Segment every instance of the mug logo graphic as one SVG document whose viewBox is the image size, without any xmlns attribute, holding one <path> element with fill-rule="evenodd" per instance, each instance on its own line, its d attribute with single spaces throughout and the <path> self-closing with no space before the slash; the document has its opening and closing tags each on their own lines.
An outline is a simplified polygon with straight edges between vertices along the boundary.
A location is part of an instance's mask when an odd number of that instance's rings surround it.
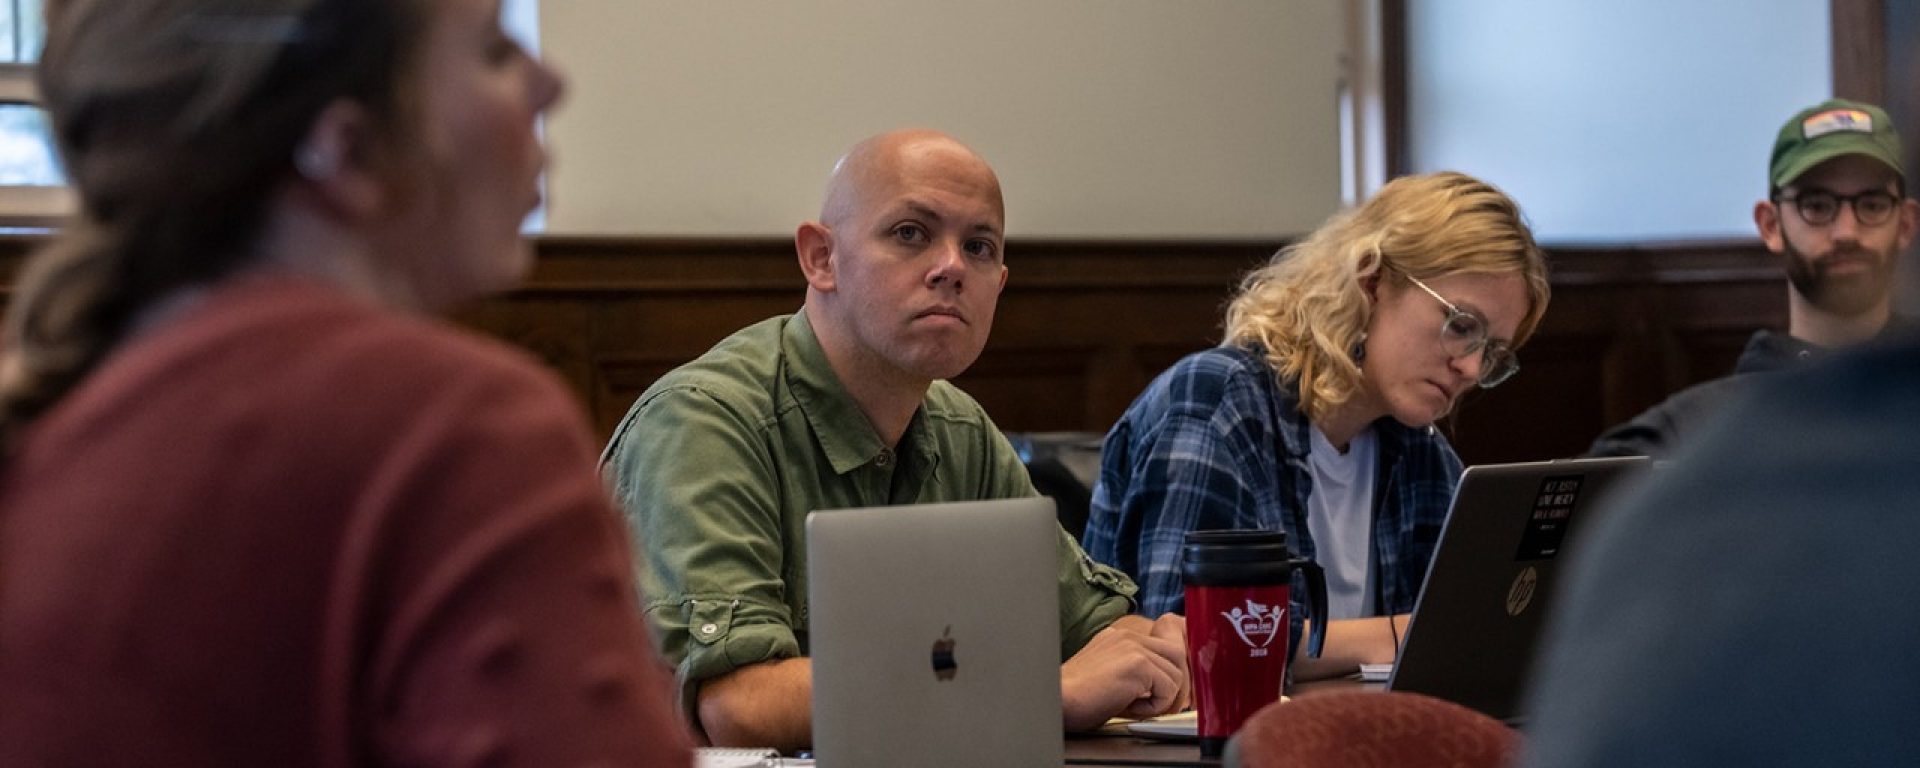
<svg viewBox="0 0 1920 768">
<path fill-rule="evenodd" d="M 1285 605 L 1270 607 L 1250 600 L 1246 601 L 1246 610 L 1236 607 L 1222 614 L 1234 631 L 1251 650 L 1250 657 L 1263 657 L 1267 655 L 1269 646 L 1279 631 L 1287 625 Z"/>
<path fill-rule="evenodd" d="M 944 681 L 953 679 L 957 671 L 957 662 L 953 653 L 957 642 L 950 637 L 951 626 L 949 624 L 943 631 L 942 637 L 935 640 L 932 646 L 931 659 L 932 666 L 937 680 Z"/>
<path fill-rule="evenodd" d="M 1506 611 L 1511 616 L 1518 616 L 1528 608 L 1536 590 L 1538 578 L 1534 567 L 1528 566 L 1520 572 L 1512 583 L 1506 599 Z"/>
</svg>

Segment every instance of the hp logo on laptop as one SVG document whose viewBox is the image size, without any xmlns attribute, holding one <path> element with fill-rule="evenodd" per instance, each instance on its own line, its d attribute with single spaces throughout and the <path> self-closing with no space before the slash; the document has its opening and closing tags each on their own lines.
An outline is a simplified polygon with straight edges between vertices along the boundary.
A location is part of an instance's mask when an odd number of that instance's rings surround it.
<svg viewBox="0 0 1920 768">
<path fill-rule="evenodd" d="M 1516 617 L 1525 611 L 1529 606 L 1536 590 L 1538 578 L 1536 569 L 1529 565 L 1519 573 L 1511 584 L 1506 600 L 1506 610 L 1509 615 Z"/>
</svg>

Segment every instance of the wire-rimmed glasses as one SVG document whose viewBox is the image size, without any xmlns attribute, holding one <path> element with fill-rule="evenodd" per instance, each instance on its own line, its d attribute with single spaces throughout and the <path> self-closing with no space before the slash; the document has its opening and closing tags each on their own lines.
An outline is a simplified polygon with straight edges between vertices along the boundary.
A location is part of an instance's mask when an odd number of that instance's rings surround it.
<svg viewBox="0 0 1920 768">
<path fill-rule="evenodd" d="M 1459 359 L 1484 351 L 1478 384 L 1482 389 L 1490 389 L 1511 378 L 1519 369 L 1518 357 L 1505 342 L 1490 338 L 1487 322 L 1480 315 L 1460 308 L 1411 275 L 1405 275 L 1407 279 L 1443 305 L 1448 312 L 1440 330 L 1440 344 L 1452 358 Z"/>
</svg>

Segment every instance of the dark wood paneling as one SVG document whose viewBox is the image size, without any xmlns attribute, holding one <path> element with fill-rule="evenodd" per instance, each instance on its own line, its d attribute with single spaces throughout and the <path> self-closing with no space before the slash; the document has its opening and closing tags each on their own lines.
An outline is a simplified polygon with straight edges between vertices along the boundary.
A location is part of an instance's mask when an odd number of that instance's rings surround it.
<svg viewBox="0 0 1920 768">
<path fill-rule="evenodd" d="M 1882 32 L 1886 11 L 1885 0 L 1830 0 L 1832 60 L 1832 78 L 1833 92 L 1836 97 L 1865 101 L 1878 104 L 1884 103 L 1887 89 L 1888 40 Z"/>
<path fill-rule="evenodd" d="M 1552 250 L 1554 301 L 1537 336 L 1521 351 L 1523 373 L 1498 389 L 1470 396 L 1443 425 L 1470 464 L 1578 454 L 1603 427 L 1625 419 L 1682 386 L 1723 374 L 1752 329 L 1784 326 L 1784 286 L 1775 259 L 1752 242 Z M 1275 243 L 1014 242 L 1008 247 L 1012 273 L 987 351 L 956 383 L 979 399 L 1007 431 L 1105 431 L 1149 380 L 1177 358 L 1217 342 L 1224 301 L 1242 273 L 1272 253 Z M 608 434 L 634 398 L 656 378 L 746 324 L 799 307 L 804 286 L 785 240 L 543 239 L 536 268 L 523 289 L 458 310 L 456 320 L 533 351 L 569 381 L 602 434 Z M 0 239 L 0 288 L 7 286 L 32 238 Z"/>
<path fill-rule="evenodd" d="M 1522 374 L 1497 389 L 1469 395 L 1443 426 L 1468 464 L 1528 460 L 1579 454 L 1605 427 L 1623 421 L 1687 385 L 1726 374 L 1749 334 L 1760 327 L 1785 327 L 1785 285 L 1775 259 L 1756 242 L 1672 244 L 1628 247 L 1550 249 L 1554 299 L 1538 333 L 1521 352 Z"/>
<path fill-rule="evenodd" d="M 1381 43 L 1381 88 L 1384 149 L 1387 179 L 1413 173 L 1410 152 L 1407 85 L 1408 77 L 1407 54 L 1407 0 L 1379 0 Z"/>
</svg>

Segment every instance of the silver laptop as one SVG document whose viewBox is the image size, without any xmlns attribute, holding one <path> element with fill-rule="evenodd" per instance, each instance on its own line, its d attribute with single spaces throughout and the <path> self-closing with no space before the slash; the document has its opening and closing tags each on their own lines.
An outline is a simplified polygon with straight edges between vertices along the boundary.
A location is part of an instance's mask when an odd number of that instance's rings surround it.
<svg viewBox="0 0 1920 768">
<path fill-rule="evenodd" d="M 1524 721 L 1518 707 L 1537 641 L 1541 636 L 1567 555 L 1603 509 L 1607 497 L 1647 470 L 1651 462 L 1641 456 L 1473 466 L 1462 476 L 1387 688 L 1421 693 L 1452 701 L 1514 724 Z"/>
<path fill-rule="evenodd" d="M 1060 766 L 1063 759 L 1057 564 L 1060 535 L 1051 499 L 1037 498 L 820 511 L 807 518 L 808 588 L 814 754 L 821 765 L 836 768 L 894 768 L 905 766 Z"/>
</svg>

